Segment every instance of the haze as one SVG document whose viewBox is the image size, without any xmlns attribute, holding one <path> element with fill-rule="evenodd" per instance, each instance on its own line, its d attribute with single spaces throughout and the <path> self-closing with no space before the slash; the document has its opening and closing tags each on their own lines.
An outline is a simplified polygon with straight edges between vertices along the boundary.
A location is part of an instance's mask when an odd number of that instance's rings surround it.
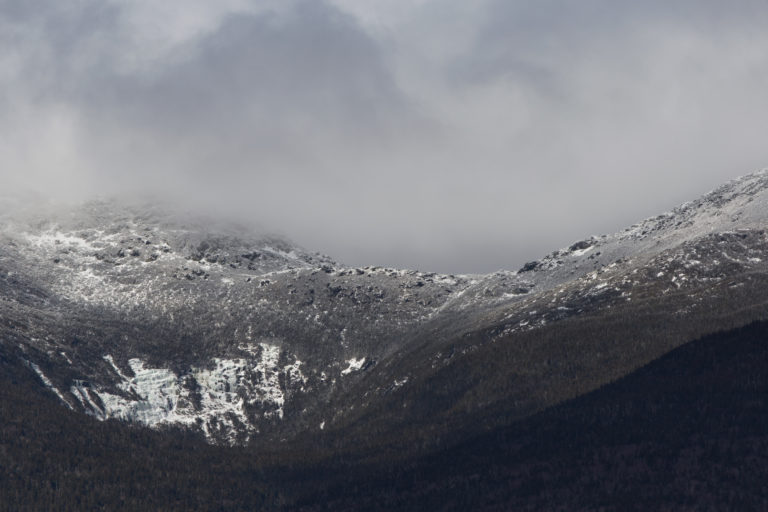
<svg viewBox="0 0 768 512">
<path fill-rule="evenodd" d="M 27 191 L 69 202 L 119 194 L 150 194 L 205 211 L 211 210 L 278 231 L 302 245 L 353 265 L 380 265 L 466 273 L 518 268 L 523 262 L 595 233 L 611 232 L 696 197 L 724 181 L 768 165 L 768 30 L 768 2 L 746 0 L 736 3 L 696 1 L 661 2 L 460 0 L 229 0 L 213 2 L 200 0 L 0 0 L 0 187 L 8 194 Z"/>
</svg>

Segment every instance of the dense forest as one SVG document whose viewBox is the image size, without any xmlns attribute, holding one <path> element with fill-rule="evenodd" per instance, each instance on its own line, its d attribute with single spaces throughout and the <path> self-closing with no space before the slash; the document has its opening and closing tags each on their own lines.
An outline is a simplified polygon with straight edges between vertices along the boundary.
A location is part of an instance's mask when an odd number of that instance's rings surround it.
<svg viewBox="0 0 768 512">
<path fill-rule="evenodd" d="M 271 452 L 208 445 L 195 435 L 178 430 L 158 432 L 113 421 L 101 422 L 64 409 L 10 353 L 0 351 L 0 510 L 419 510 L 768 510 L 768 362 L 768 323 L 760 322 L 688 343 L 626 377 L 593 392 L 521 420 L 455 444 L 437 443 L 439 448 L 425 455 L 415 448 L 412 456 L 402 452 L 396 461 L 355 455 L 354 447 L 346 446 L 341 457 L 326 449 L 324 457 L 308 459 L 300 442 L 278 447 Z M 344 439 L 334 439 L 328 447 L 343 446 Z"/>
</svg>

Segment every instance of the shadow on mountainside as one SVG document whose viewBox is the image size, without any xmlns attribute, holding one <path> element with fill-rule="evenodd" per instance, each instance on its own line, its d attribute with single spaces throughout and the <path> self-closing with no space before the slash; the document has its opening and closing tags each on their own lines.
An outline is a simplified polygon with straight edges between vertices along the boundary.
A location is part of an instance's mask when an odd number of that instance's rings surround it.
<svg viewBox="0 0 768 512">
<path fill-rule="evenodd" d="M 0 355 L 0 510 L 137 510 L 615 510 L 758 510 L 768 508 L 768 370 L 768 322 L 758 322 L 742 328 L 709 336 L 680 347 L 619 381 L 509 426 L 471 438 L 433 454 L 361 467 L 339 459 L 310 464 L 307 454 L 289 446 L 268 455 L 250 449 L 209 446 L 193 435 L 179 431 L 155 432 L 113 421 L 100 423 L 60 407 L 6 344 Z"/>
<path fill-rule="evenodd" d="M 711 335 L 680 347 L 621 380 L 508 427 L 501 428 L 432 455 L 396 467 L 358 468 L 339 477 L 333 487 L 321 479 L 318 491 L 304 495 L 296 507 L 301 510 L 753 510 L 768 509 L 768 494 L 765 490 L 768 471 L 768 323 L 760 322 L 732 331 Z M 334 475 L 333 467 L 317 468 L 319 474 Z"/>
</svg>

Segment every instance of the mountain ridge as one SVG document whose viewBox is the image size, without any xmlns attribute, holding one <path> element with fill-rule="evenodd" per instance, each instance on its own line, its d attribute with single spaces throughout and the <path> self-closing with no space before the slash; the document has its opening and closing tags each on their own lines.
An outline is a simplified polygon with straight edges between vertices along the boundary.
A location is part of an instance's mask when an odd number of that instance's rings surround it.
<svg viewBox="0 0 768 512">
<path fill-rule="evenodd" d="M 0 239 L 0 331 L 4 343 L 14 345 L 17 356 L 64 405 L 102 419 L 115 417 L 152 426 L 177 425 L 197 430 L 213 443 L 238 444 L 327 437 L 329 430 L 362 439 L 366 430 L 381 428 L 394 440 L 403 430 L 422 435 L 454 436 L 476 421 L 489 427 L 524 417 L 617 379 L 686 341 L 723 327 L 735 327 L 765 317 L 765 294 L 768 211 L 768 170 L 763 170 L 732 181 L 694 201 L 616 233 L 579 240 L 519 269 L 483 275 L 450 275 L 375 267 L 348 267 L 277 238 L 166 218 L 160 211 L 121 210 L 108 203 L 94 203 L 76 212 L 64 223 L 36 219 L 28 223 L 6 219 Z M 633 317 L 664 324 L 668 330 L 652 342 L 633 332 L 639 326 Z M 585 344 L 584 331 L 592 329 L 607 331 Z M 585 347 L 575 351 L 565 341 L 569 333 Z M 637 346 L 612 342 L 616 336 L 639 340 Z"/>
</svg>

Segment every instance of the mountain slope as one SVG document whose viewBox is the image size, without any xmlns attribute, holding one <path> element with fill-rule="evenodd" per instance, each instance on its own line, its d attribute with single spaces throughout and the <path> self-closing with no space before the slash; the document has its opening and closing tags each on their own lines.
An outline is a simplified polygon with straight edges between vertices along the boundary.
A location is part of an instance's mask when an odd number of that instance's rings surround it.
<svg viewBox="0 0 768 512">
<path fill-rule="evenodd" d="M 255 447 L 237 448 L 209 445 L 182 432 L 155 432 L 114 421 L 103 422 L 56 406 L 56 398 L 38 385 L 34 375 L 15 364 L 15 357 L 0 346 L 0 451 L 4 456 L 0 471 L 0 510 L 50 511 L 91 509 L 128 510 L 468 510 L 760 510 L 766 507 L 764 483 L 768 475 L 768 438 L 764 427 L 768 419 L 768 323 L 761 322 L 688 343 L 612 384 L 511 425 L 470 437 L 424 456 L 414 447 L 401 460 L 385 460 L 363 465 L 336 456 L 314 461 L 299 447 L 282 451 L 276 458 Z"/>
<path fill-rule="evenodd" d="M 767 506 L 764 483 L 768 475 L 768 372 L 768 322 L 759 322 L 734 330 L 718 333 L 688 343 L 614 383 L 522 421 L 460 442 L 456 445 L 393 467 L 376 465 L 351 469 L 332 466 L 315 468 L 317 489 L 304 482 L 297 487 L 305 492 L 297 507 L 301 510 L 667 510 L 762 510 Z"/>
<path fill-rule="evenodd" d="M 63 406 L 102 419 L 118 418 L 154 427 L 181 426 L 203 434 L 211 442 L 269 447 L 276 441 L 302 443 L 318 451 L 367 453 L 366 457 L 391 457 L 416 438 L 424 451 L 482 430 L 504 426 L 614 381 L 697 336 L 767 318 L 768 172 L 764 171 L 733 181 L 698 200 L 616 234 L 584 239 L 513 271 L 480 276 L 459 276 L 372 267 L 349 268 L 276 237 L 258 234 L 233 225 L 212 225 L 156 210 L 99 202 L 59 215 L 5 216 L 0 237 L 0 342 Z"/>
</svg>

